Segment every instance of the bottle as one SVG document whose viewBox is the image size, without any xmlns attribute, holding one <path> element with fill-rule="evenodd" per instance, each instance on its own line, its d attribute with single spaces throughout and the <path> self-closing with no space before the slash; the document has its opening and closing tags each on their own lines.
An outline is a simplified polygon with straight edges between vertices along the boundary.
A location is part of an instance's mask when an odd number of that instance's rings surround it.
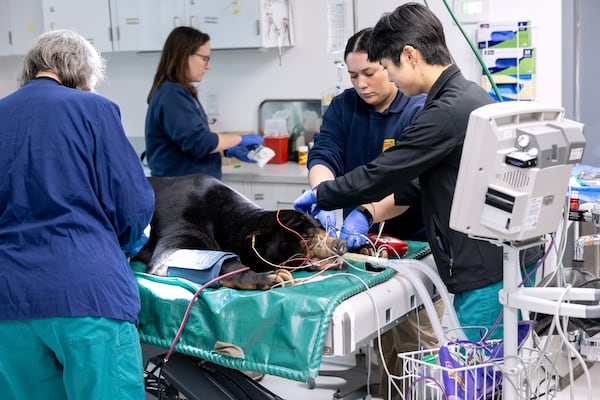
<svg viewBox="0 0 600 400">
<path fill-rule="evenodd" d="M 571 191 L 571 195 L 569 201 L 569 209 L 572 210 L 578 210 L 580 207 L 579 196 L 578 191 Z"/>
<path fill-rule="evenodd" d="M 304 145 L 300 146 L 298 146 L 298 164 L 301 165 L 305 165 L 307 164 L 308 156 L 308 146 Z"/>
</svg>

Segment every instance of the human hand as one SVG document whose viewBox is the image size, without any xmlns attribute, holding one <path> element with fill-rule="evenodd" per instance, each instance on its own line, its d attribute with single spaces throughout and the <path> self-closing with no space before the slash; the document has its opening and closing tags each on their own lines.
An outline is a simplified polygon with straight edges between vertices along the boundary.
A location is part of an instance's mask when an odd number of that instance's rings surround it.
<svg viewBox="0 0 600 400">
<path fill-rule="evenodd" d="M 248 158 L 248 153 L 253 149 L 248 147 L 240 145 L 238 145 L 227 149 L 226 149 L 224 153 L 226 157 L 234 157 L 244 162 L 252 163 L 256 163 L 258 161 Z"/>
<path fill-rule="evenodd" d="M 247 134 L 241 136 L 241 141 L 239 145 L 238 146 L 246 147 L 250 150 L 251 150 L 263 144 L 264 140 L 262 136 L 255 134 Z"/>
<path fill-rule="evenodd" d="M 340 239 L 346 240 L 348 249 L 351 250 L 359 248 L 365 244 L 369 227 L 369 222 L 366 216 L 359 210 L 355 209 L 344 219 L 340 233 Z"/>
<path fill-rule="evenodd" d="M 329 234 L 329 235 L 337 238 L 336 227 L 337 224 L 335 211 L 330 211 L 322 210 L 316 206 L 314 210 L 314 217 L 318 219 Z"/>
<path fill-rule="evenodd" d="M 307 213 L 312 215 L 317 206 L 317 200 L 313 189 L 304 191 L 293 203 L 293 206 L 295 210 Z"/>
</svg>

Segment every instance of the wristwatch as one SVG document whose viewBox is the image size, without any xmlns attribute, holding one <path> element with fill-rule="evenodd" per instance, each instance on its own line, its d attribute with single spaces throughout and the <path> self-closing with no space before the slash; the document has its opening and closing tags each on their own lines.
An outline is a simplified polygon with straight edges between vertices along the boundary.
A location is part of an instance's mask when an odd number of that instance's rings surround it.
<svg viewBox="0 0 600 400">
<path fill-rule="evenodd" d="M 355 208 L 355 209 L 361 212 L 367 219 L 369 227 L 371 227 L 373 223 L 373 216 L 369 210 L 365 207 L 362 205 L 359 206 Z"/>
</svg>

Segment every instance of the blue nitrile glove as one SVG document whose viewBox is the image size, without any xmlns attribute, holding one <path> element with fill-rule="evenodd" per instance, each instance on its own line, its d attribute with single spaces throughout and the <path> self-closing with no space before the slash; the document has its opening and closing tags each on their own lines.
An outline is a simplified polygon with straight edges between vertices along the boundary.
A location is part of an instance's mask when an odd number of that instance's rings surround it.
<svg viewBox="0 0 600 400">
<path fill-rule="evenodd" d="M 256 163 L 256 160 L 252 160 L 248 158 L 248 153 L 263 144 L 263 139 L 261 135 L 254 134 L 241 135 L 241 141 L 238 145 L 225 150 L 225 157 L 234 157 L 242 161 L 250 163 Z"/>
<path fill-rule="evenodd" d="M 315 196 L 313 189 L 304 191 L 293 203 L 293 206 L 295 210 L 307 213 L 312 215 L 315 210 L 317 206 L 317 200 Z"/>
<path fill-rule="evenodd" d="M 239 145 L 238 146 L 248 147 L 250 151 L 251 150 L 263 144 L 264 141 L 262 136 L 255 134 L 247 134 L 241 136 L 241 141 Z"/>
<path fill-rule="evenodd" d="M 251 163 L 256 163 L 257 161 L 256 160 L 252 160 L 248 158 L 248 154 L 252 149 L 248 147 L 244 146 L 238 145 L 225 150 L 225 153 L 224 153 L 226 157 L 234 157 L 240 160 L 241 161 Z"/>
<path fill-rule="evenodd" d="M 362 247 L 366 242 L 366 238 L 369 228 L 369 222 L 366 216 L 359 210 L 355 209 L 344 219 L 340 234 L 340 239 L 346 240 L 348 249 L 350 250 Z"/>
<path fill-rule="evenodd" d="M 337 238 L 336 227 L 337 223 L 336 218 L 336 211 L 330 211 L 322 210 L 316 206 L 313 212 L 313 216 L 318 219 L 329 234 L 329 235 Z"/>
</svg>

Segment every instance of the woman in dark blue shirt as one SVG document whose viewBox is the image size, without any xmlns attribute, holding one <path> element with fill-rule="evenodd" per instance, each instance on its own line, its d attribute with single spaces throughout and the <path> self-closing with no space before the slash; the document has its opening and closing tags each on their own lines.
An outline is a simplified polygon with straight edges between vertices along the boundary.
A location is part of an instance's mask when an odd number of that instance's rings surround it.
<svg viewBox="0 0 600 400">
<path fill-rule="evenodd" d="M 255 162 L 248 159 L 247 153 L 262 144 L 263 140 L 261 136 L 254 134 L 243 135 L 219 134 L 211 131 L 206 113 L 198 99 L 198 93 L 193 83 L 201 81 L 210 67 L 210 39 L 209 35 L 191 27 L 182 26 L 174 29 L 166 40 L 149 95 L 145 126 L 146 155 L 152 176 L 177 176 L 196 173 L 202 173 L 221 179 L 221 151 L 225 151 L 225 156 L 234 157 L 247 162 Z"/>
<path fill-rule="evenodd" d="M 310 150 L 308 162 L 310 186 L 314 187 L 325 180 L 331 180 L 371 161 L 388 148 L 392 147 L 401 136 L 403 131 L 421 110 L 425 101 L 425 94 L 412 97 L 403 95 L 393 83 L 389 81 L 387 73 L 379 63 L 367 61 L 367 46 L 373 28 L 367 28 L 356 33 L 348 41 L 344 53 L 344 57 L 353 87 L 334 97 L 330 105 L 324 114 L 320 132 L 314 136 L 314 147 Z M 344 209 L 344 217 L 351 215 L 344 223 L 341 230 L 340 237 L 347 240 L 349 248 L 361 247 L 366 241 L 365 235 L 370 227 L 367 219 L 360 210 L 370 210 L 373 215 L 377 208 L 376 222 L 386 221 L 383 228 L 386 233 L 405 240 L 426 240 L 424 233 L 420 201 L 415 201 L 412 207 L 394 206 L 392 195 L 383 202 L 390 202 L 384 213 L 380 205 L 366 204 L 356 210 L 360 203 Z M 319 210 L 316 215 L 323 225 L 332 228 L 336 225 L 335 213 Z"/>
</svg>

